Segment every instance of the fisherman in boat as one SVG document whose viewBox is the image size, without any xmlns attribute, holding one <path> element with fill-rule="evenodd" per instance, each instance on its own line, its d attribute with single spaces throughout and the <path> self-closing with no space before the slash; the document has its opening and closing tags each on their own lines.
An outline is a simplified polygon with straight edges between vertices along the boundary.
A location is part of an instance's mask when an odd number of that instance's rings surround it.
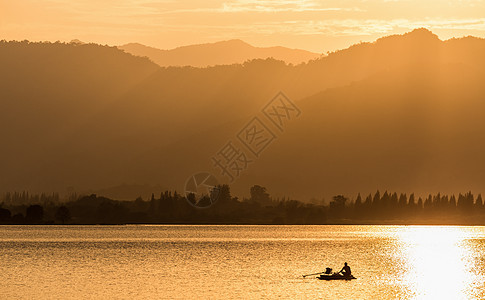
<svg viewBox="0 0 485 300">
<path fill-rule="evenodd" d="M 346 261 L 344 264 L 344 267 L 338 272 L 340 273 L 345 277 L 350 277 L 351 275 L 351 269 L 348 265 Z"/>
</svg>

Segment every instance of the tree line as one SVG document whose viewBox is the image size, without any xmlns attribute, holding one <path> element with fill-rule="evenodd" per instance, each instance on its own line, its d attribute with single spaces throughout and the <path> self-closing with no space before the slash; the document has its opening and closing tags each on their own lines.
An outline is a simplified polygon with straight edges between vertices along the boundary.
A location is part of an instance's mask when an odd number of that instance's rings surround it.
<svg viewBox="0 0 485 300">
<path fill-rule="evenodd" d="M 212 224 L 485 224 L 485 205 L 480 194 L 476 196 L 470 192 L 457 195 L 431 194 L 424 198 L 402 193 L 378 192 L 363 197 L 359 194 L 356 198 L 351 200 L 343 195 L 334 196 L 329 204 L 313 204 L 285 198 L 281 199 L 272 198 L 264 187 L 257 185 L 250 188 L 250 197 L 241 200 L 232 196 L 228 185 L 220 185 L 218 189 L 218 198 L 214 205 L 205 209 L 197 209 L 190 205 L 185 196 L 175 191 L 165 191 L 156 197 L 153 193 L 150 199 L 144 200 L 140 197 L 133 201 L 125 201 L 115 200 L 93 194 L 83 196 L 73 195 L 61 200 L 58 194 L 49 194 L 31 195 L 26 192 L 5 194 L 0 201 L 0 224 Z"/>
</svg>

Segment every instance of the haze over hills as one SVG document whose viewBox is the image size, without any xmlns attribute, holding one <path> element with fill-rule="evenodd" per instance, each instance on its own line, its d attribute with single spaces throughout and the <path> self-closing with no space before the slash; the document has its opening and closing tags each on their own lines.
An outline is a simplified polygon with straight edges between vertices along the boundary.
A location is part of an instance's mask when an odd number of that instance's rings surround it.
<svg viewBox="0 0 485 300">
<path fill-rule="evenodd" d="M 168 66 L 184 66 L 203 67 L 219 65 L 241 64 L 248 60 L 272 58 L 293 64 L 299 64 L 314 59 L 318 58 L 322 55 L 320 54 L 298 49 L 291 49 L 279 46 L 275 47 L 255 47 L 238 39 L 212 43 L 184 46 L 169 50 L 163 50 L 146 46 L 138 43 L 132 43 L 117 47 L 136 56 L 148 57 L 154 62 L 163 67 Z"/>
<path fill-rule="evenodd" d="M 272 195 L 287 195 L 304 200 L 313 197 L 330 197 L 338 193 L 353 195 L 378 189 L 408 192 L 461 192 L 469 189 L 484 193 L 485 172 L 484 111 L 485 40 L 471 37 L 441 41 L 429 31 L 420 29 L 407 34 L 381 38 L 375 42 L 356 45 L 302 65 L 290 66 L 275 60 L 255 60 L 238 65 L 203 68 L 161 68 L 147 59 L 133 56 L 113 47 L 77 44 L 8 42 L 0 42 L 0 131 L 2 136 L 0 190 L 63 191 L 71 185 L 79 192 L 115 186 L 122 183 L 147 184 L 182 190 L 187 177 L 197 171 L 206 170 L 218 174 L 211 164 L 211 157 L 251 119 L 280 90 L 286 93 L 302 111 L 301 116 L 289 124 L 273 143 L 232 186 L 234 193 L 245 194 L 252 184 L 265 185 Z"/>
</svg>

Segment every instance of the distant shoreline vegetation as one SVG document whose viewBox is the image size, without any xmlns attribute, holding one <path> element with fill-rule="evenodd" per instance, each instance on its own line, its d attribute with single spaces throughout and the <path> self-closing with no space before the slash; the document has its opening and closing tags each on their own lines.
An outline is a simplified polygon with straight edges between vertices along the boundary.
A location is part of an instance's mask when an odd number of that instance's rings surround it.
<svg viewBox="0 0 485 300">
<path fill-rule="evenodd" d="M 221 185 L 218 200 L 212 207 L 205 209 L 197 209 L 192 207 L 180 193 L 168 191 L 162 192 L 157 198 L 154 194 L 147 202 L 140 197 L 133 201 L 125 201 L 115 200 L 93 194 L 86 196 L 71 195 L 65 199 L 61 199 L 58 194 L 48 194 L 32 195 L 26 192 L 18 193 L 6 193 L 0 199 L 0 224 L 37 224 L 41 225 L 60 224 L 86 225 L 91 224 L 235 224 L 316 225 L 320 224 L 405 225 L 485 225 L 485 208 L 481 194 L 476 196 L 470 192 L 456 196 L 436 194 L 423 198 L 411 195 L 378 191 L 363 198 L 360 194 L 352 201 L 342 195 L 336 195 L 328 205 L 311 204 L 289 199 L 272 199 L 264 187 L 256 185 L 251 188 L 251 198 L 241 200 L 231 195 L 229 185 Z"/>
</svg>

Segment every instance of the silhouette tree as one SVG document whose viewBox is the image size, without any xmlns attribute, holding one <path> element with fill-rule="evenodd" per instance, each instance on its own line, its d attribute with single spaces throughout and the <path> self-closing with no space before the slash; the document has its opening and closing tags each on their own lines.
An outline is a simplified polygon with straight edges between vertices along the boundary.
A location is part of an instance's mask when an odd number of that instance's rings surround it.
<svg viewBox="0 0 485 300">
<path fill-rule="evenodd" d="M 4 208 L 0 208 L 0 223 L 9 223 L 11 220 L 11 214 L 10 210 Z"/>
<path fill-rule="evenodd" d="M 354 203 L 354 213 L 355 217 L 359 218 L 362 217 L 362 213 L 363 207 L 362 199 L 360 193 L 359 193 Z"/>
<path fill-rule="evenodd" d="M 26 216 L 25 218 L 28 223 L 37 224 L 41 223 L 43 221 L 44 211 L 42 206 L 38 205 L 30 205 L 26 210 Z"/>
<path fill-rule="evenodd" d="M 424 211 L 425 209 L 426 213 L 429 213 L 430 212 L 433 206 L 432 200 L 432 196 L 433 195 L 429 194 L 424 203 Z"/>
<path fill-rule="evenodd" d="M 266 188 L 258 185 L 255 185 L 250 188 L 250 200 L 253 202 L 258 203 L 263 206 L 267 206 L 271 205 L 271 201 L 270 196 L 267 192 Z"/>
<path fill-rule="evenodd" d="M 331 216 L 335 218 L 340 218 L 344 216 L 346 205 L 346 201 L 348 200 L 345 196 L 341 195 L 338 195 L 333 197 L 332 201 L 330 202 L 330 206 L 329 208 Z"/>
<path fill-rule="evenodd" d="M 406 207 L 407 203 L 407 198 L 406 194 L 402 193 L 401 194 L 399 198 L 399 206 L 402 210 L 403 209 Z"/>
<path fill-rule="evenodd" d="M 457 205 L 457 203 L 456 199 L 454 195 L 452 195 L 449 202 L 449 205 L 452 210 L 456 209 Z"/>
<path fill-rule="evenodd" d="M 433 207 L 438 208 L 442 207 L 441 206 L 441 196 L 439 192 L 438 194 L 433 197 L 432 203 Z"/>
<path fill-rule="evenodd" d="M 25 221 L 24 215 L 20 213 L 16 213 L 18 214 L 13 215 L 11 219 L 11 222 L 14 224 L 23 224 Z"/>
<path fill-rule="evenodd" d="M 457 207 L 462 213 L 468 213 L 472 211 L 473 210 L 474 202 L 474 197 L 471 191 L 463 195 L 460 193 L 458 198 Z"/>
<path fill-rule="evenodd" d="M 375 211 L 377 211 L 378 208 L 379 210 L 380 204 L 381 199 L 379 190 L 378 189 L 374 195 L 372 203 L 372 206 Z"/>
<path fill-rule="evenodd" d="M 417 209 L 419 210 L 423 209 L 423 201 L 421 197 L 419 197 L 417 205 Z"/>
<path fill-rule="evenodd" d="M 391 196 L 390 198 L 389 213 L 391 217 L 395 217 L 398 213 L 398 208 L 399 210 L 398 204 L 399 206 L 398 200 L 398 196 L 396 192 L 394 192 Z"/>
<path fill-rule="evenodd" d="M 65 224 L 70 221 L 71 217 L 69 209 L 65 206 L 60 206 L 57 210 L 55 214 L 55 216 L 56 220 L 57 220 L 63 224 Z"/>
<path fill-rule="evenodd" d="M 448 195 L 446 195 L 441 197 L 441 204 L 442 208 L 446 211 L 448 211 L 450 207 L 449 204 L 449 199 Z"/>
<path fill-rule="evenodd" d="M 476 200 L 475 204 L 478 209 L 482 209 L 484 204 L 482 198 L 481 194 L 479 194 Z"/>
<path fill-rule="evenodd" d="M 378 192 L 368 195 L 363 202 L 360 192 L 351 203 L 345 195 L 335 195 L 327 206 L 320 202 L 306 203 L 284 197 L 280 199 L 271 199 L 263 186 L 253 186 L 250 200 L 239 201 L 236 196 L 232 198 L 229 185 L 218 185 L 214 195 L 219 198 L 208 210 L 195 210 L 187 201 L 195 201 L 194 195 L 188 195 L 187 199 L 176 192 L 164 191 L 158 200 L 153 196 L 146 202 L 139 198 L 134 201 L 119 201 L 93 195 L 74 199 L 60 206 L 51 201 L 57 197 L 47 194 L 31 194 L 24 192 L 11 193 L 9 197 L 15 201 L 44 201 L 44 205 L 8 204 L 4 200 L 0 209 L 0 224 L 37 224 L 54 222 L 44 216 L 51 216 L 57 223 L 68 224 L 72 215 L 77 223 L 96 224 L 154 223 L 169 224 L 189 223 L 200 224 L 214 223 L 223 224 L 231 223 L 238 224 L 316 224 L 353 222 L 360 220 L 376 221 L 388 224 L 394 221 L 423 222 L 463 222 L 463 224 L 485 222 L 485 210 L 482 196 L 478 195 L 475 200 L 471 192 L 459 195 L 459 207 L 454 196 L 443 195 L 439 193 L 427 196 L 425 203 L 421 197 L 417 202 L 414 194 L 410 194 L 409 201 L 405 193 L 386 192 L 380 197 Z M 12 211 L 16 212 L 27 207 L 25 219 L 21 213 L 12 216 Z M 207 195 L 201 199 L 202 203 L 211 204 L 211 198 Z M 271 203 L 272 205 L 262 205 L 262 203 Z M 375 206 L 373 198 L 378 202 Z"/>
<path fill-rule="evenodd" d="M 388 216 L 391 210 L 391 200 L 388 191 L 385 191 L 380 200 L 380 211 L 381 217 Z"/>
<path fill-rule="evenodd" d="M 369 194 L 366 198 L 362 206 L 362 217 L 365 218 L 369 218 L 369 215 L 372 208 L 372 194 Z"/>
</svg>

